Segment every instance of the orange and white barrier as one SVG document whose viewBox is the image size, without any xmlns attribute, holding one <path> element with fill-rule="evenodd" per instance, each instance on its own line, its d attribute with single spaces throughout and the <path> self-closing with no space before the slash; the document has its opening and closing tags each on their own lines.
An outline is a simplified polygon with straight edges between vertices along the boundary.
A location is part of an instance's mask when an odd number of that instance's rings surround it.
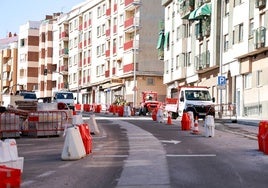
<svg viewBox="0 0 268 188">
<path fill-rule="evenodd" d="M 198 122 L 198 117 L 196 116 L 194 123 L 194 128 L 192 132 L 192 134 L 199 134 L 200 133 L 199 130 L 198 125 L 199 127 Z"/>
<path fill-rule="evenodd" d="M 207 115 L 205 119 L 205 123 L 204 125 L 205 129 L 205 133 L 206 137 L 214 137 L 215 133 L 215 128 L 214 117 L 211 115 Z"/>
</svg>

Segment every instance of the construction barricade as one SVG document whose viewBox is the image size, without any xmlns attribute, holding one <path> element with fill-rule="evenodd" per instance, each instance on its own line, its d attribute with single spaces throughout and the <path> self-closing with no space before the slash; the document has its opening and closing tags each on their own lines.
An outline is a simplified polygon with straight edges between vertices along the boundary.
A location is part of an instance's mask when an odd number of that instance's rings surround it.
<svg viewBox="0 0 268 188">
<path fill-rule="evenodd" d="M 13 138 L 20 137 L 20 127 L 21 121 L 20 116 L 14 113 L 6 112 L 0 114 L 0 138 Z"/>
<path fill-rule="evenodd" d="M 264 153 L 268 154 L 268 121 L 267 121 L 264 120 L 259 122 L 259 128 L 257 138 L 258 138 L 258 142 L 259 150 L 264 152 Z"/>
<path fill-rule="evenodd" d="M 65 127 L 68 122 L 70 117 L 72 114 L 66 111 L 38 111 L 36 112 L 30 112 L 27 119 L 28 123 L 23 125 L 22 129 L 21 130 L 23 134 L 23 135 L 34 136 L 32 137 L 47 136 L 59 136 L 64 131 Z"/>
<path fill-rule="evenodd" d="M 215 133 L 215 128 L 214 117 L 211 115 L 207 115 L 205 119 L 205 125 L 204 123 L 205 131 L 205 136 L 208 137 L 214 137 Z"/>
<path fill-rule="evenodd" d="M 24 157 L 19 157 L 17 147 L 16 140 L 14 139 L 5 139 L 4 141 L 0 140 L 0 166 L 3 165 L 7 166 L 8 167 L 18 169 L 22 172 L 23 171 L 23 167 Z"/>
<path fill-rule="evenodd" d="M 5 166 L 0 166 L 0 187 L 3 188 L 19 188 L 21 183 L 21 171 L 18 169 L 12 168 Z"/>
</svg>

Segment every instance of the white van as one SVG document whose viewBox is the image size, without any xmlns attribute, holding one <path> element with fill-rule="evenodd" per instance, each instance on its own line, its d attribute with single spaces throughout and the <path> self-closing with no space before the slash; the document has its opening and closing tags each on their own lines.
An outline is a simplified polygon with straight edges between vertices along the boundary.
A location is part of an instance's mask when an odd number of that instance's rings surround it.
<svg viewBox="0 0 268 188">
<path fill-rule="evenodd" d="M 68 107 L 70 109 L 74 110 L 74 100 L 76 100 L 76 99 L 73 94 L 73 92 L 67 91 L 57 91 L 53 93 L 53 102 L 60 103 L 65 103 Z"/>
</svg>

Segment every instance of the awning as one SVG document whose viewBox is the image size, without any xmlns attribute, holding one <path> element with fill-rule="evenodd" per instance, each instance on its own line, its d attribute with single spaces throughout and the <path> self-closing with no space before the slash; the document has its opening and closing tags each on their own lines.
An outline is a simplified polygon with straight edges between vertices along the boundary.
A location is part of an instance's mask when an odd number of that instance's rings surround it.
<svg viewBox="0 0 268 188">
<path fill-rule="evenodd" d="M 169 33 L 168 31 L 165 35 L 165 37 L 164 48 L 167 48 L 169 45 Z"/>
<path fill-rule="evenodd" d="M 197 8 L 191 12 L 188 18 L 190 20 L 195 20 L 202 19 L 207 16 L 210 16 L 211 14 L 211 3 L 206 3 L 201 6 Z"/>
<path fill-rule="evenodd" d="M 197 19 L 194 17 L 196 17 L 196 13 L 198 9 L 197 7 L 196 9 L 192 11 L 189 15 L 188 19 L 191 20 Z"/>
<path fill-rule="evenodd" d="M 157 45 L 156 49 L 163 49 L 164 47 L 164 42 L 165 38 L 164 33 L 162 30 L 159 34 L 158 42 Z"/>
<path fill-rule="evenodd" d="M 211 3 L 207 3 L 205 4 L 204 4 L 200 7 L 198 8 L 195 15 L 195 19 L 201 19 L 207 16 L 210 16 L 211 14 Z"/>
</svg>

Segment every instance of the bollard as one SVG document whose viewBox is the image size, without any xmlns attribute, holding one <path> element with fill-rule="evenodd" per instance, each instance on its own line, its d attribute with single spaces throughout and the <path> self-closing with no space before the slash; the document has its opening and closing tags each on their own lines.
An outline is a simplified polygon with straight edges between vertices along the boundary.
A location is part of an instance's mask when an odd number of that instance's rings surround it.
<svg viewBox="0 0 268 188">
<path fill-rule="evenodd" d="M 194 126 L 194 130 L 193 128 L 192 134 L 196 134 L 195 135 L 199 134 L 198 121 L 198 116 L 196 116 L 195 119 Z"/>
<path fill-rule="evenodd" d="M 258 143 L 259 149 L 260 151 L 264 151 L 263 144 L 263 139 L 266 133 L 267 131 L 268 133 L 268 121 L 260 121 L 259 124 L 259 131 L 257 136 L 258 138 Z"/>
<path fill-rule="evenodd" d="M 194 129 L 194 115 L 192 111 L 188 111 L 187 113 L 190 121 L 190 129 Z"/>
<path fill-rule="evenodd" d="M 211 115 L 207 115 L 205 119 L 205 133 L 206 137 L 214 137 L 215 133 L 215 128 L 214 117 Z"/>
<path fill-rule="evenodd" d="M 163 123 L 164 121 L 163 114 L 163 110 L 160 106 L 160 108 L 158 108 L 157 113 L 157 119 L 158 123 Z"/>
</svg>

